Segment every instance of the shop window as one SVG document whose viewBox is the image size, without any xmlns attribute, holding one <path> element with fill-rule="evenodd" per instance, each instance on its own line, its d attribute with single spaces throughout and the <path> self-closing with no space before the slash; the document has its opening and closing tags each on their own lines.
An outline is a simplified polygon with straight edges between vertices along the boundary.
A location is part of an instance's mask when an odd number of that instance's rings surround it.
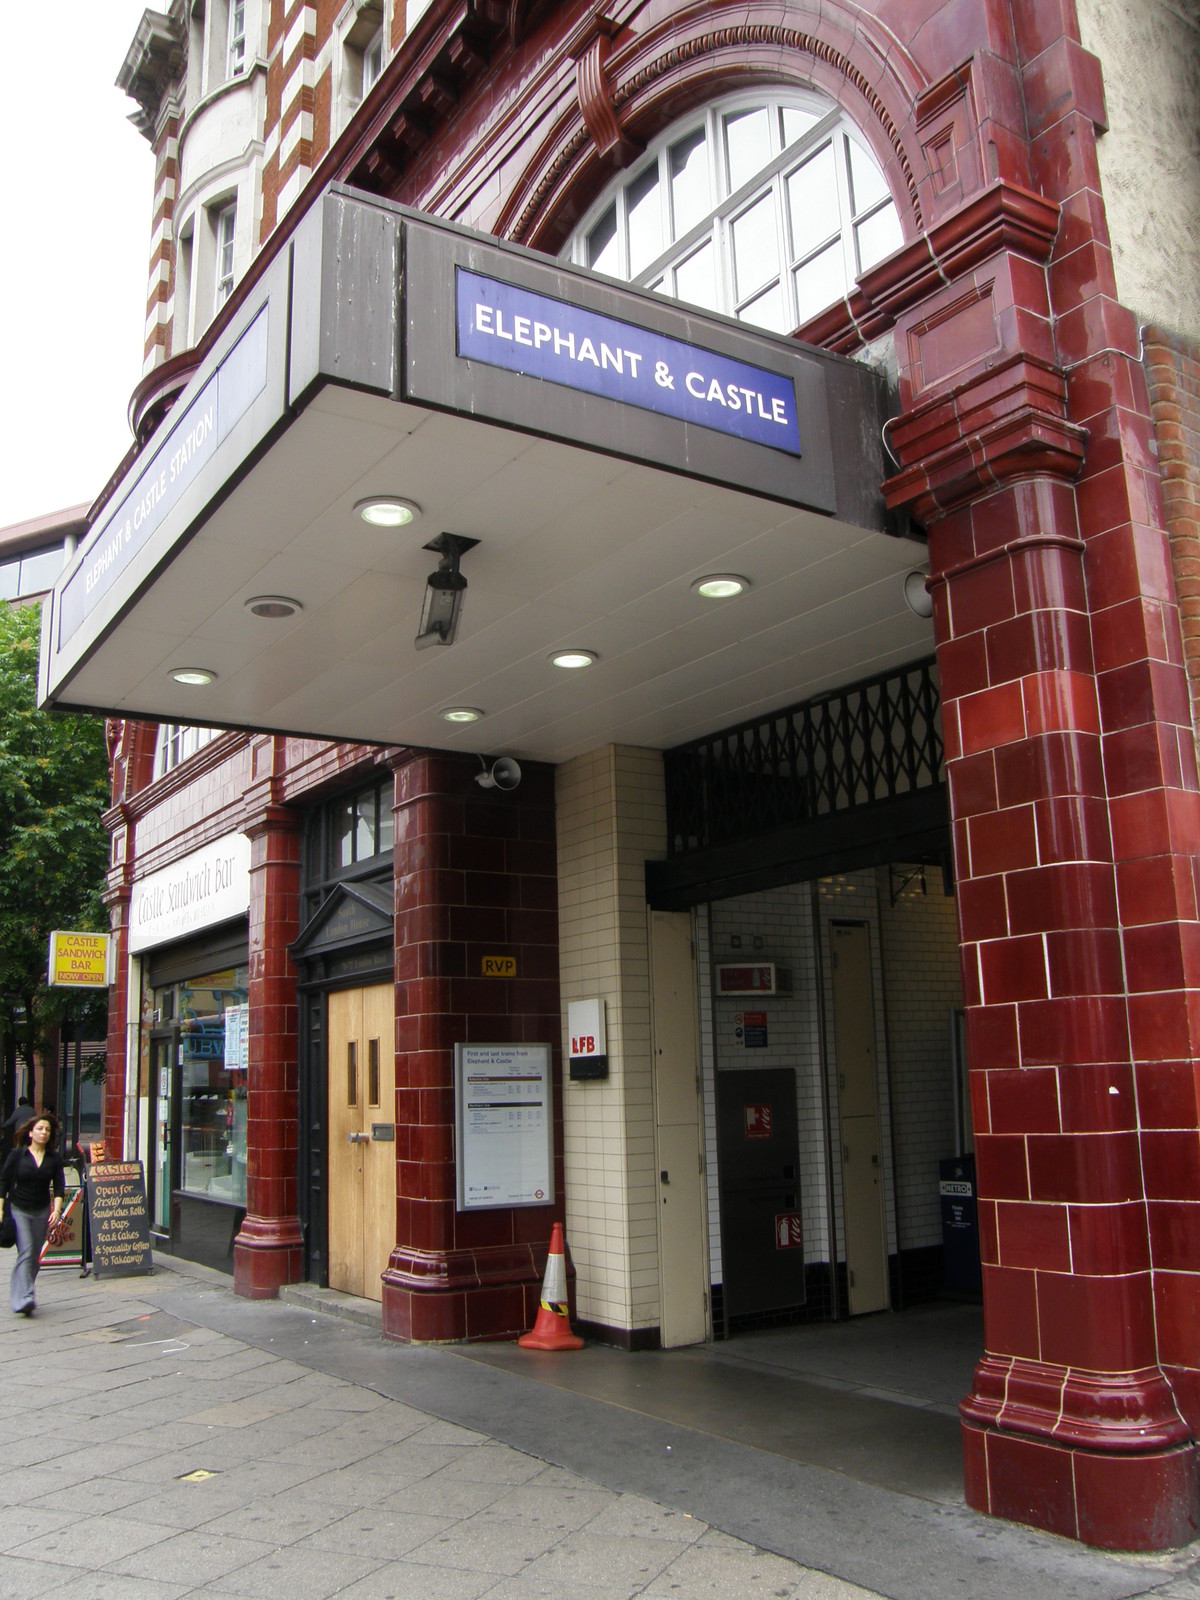
<svg viewBox="0 0 1200 1600">
<path fill-rule="evenodd" d="M 789 333 L 849 290 L 857 277 L 903 243 L 899 218 L 881 170 L 856 129 L 834 103 L 814 92 L 744 97 L 718 103 L 670 131 L 600 199 L 563 253 L 578 264 L 776 332 Z"/>
<path fill-rule="evenodd" d="M 217 736 L 221 730 L 176 724 L 160 724 L 157 737 L 154 768 L 154 778 L 160 778 L 180 764 Z"/>
<path fill-rule="evenodd" d="M 247 1030 L 248 968 L 239 964 L 152 990 L 151 1070 L 154 1076 L 155 1136 L 152 1170 L 153 1214 L 156 1227 L 169 1227 L 169 1196 L 173 1192 L 244 1207 L 246 1199 L 247 1067 Z"/>
</svg>

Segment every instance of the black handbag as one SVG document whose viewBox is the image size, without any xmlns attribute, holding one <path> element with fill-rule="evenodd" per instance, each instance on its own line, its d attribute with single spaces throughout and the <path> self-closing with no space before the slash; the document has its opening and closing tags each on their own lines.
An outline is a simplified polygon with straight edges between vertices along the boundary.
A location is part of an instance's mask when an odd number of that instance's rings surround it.
<svg viewBox="0 0 1200 1600">
<path fill-rule="evenodd" d="M 0 1248 L 9 1248 L 15 1246 L 17 1242 L 17 1235 L 10 1205 L 6 1205 L 3 1214 L 0 1218 Z"/>
</svg>

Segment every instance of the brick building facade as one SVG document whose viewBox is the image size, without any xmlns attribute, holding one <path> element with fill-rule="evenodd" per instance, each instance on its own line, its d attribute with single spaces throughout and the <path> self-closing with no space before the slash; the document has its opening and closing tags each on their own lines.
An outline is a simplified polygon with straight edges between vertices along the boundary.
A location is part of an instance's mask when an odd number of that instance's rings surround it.
<svg viewBox="0 0 1200 1600">
<path fill-rule="evenodd" d="M 282 646 L 242 669 L 238 628 L 193 633 L 243 686 L 212 720 L 270 732 L 184 733 L 207 714 L 132 668 L 104 704 L 79 662 L 44 678 L 53 699 L 109 710 L 114 774 L 110 900 L 124 973 L 111 1001 L 107 1137 L 144 1155 L 158 1185 L 155 1224 L 168 1245 L 230 1264 L 240 1292 L 265 1296 L 307 1274 L 334 1281 L 362 1177 L 334 1147 L 334 1101 L 376 1097 L 377 1118 L 343 1137 L 375 1159 L 395 1213 L 377 1283 L 389 1337 L 508 1338 L 530 1323 L 550 1220 L 566 1216 L 583 1324 L 626 1346 L 684 1343 L 780 1314 L 837 1316 L 899 1303 L 937 1285 L 937 1156 L 975 1158 L 986 1347 L 961 1412 L 968 1503 L 1098 1544 L 1157 1549 L 1194 1535 L 1200 1388 L 1200 1173 L 1195 590 L 1198 285 L 1187 260 L 1161 270 L 1199 215 L 1194 127 L 1144 141 L 1154 105 L 1194 106 L 1197 30 L 1165 5 L 1101 11 L 1086 3 L 753 0 L 753 4 L 307 3 L 209 3 L 147 14 L 121 73 L 159 160 L 144 380 L 135 399 L 133 485 L 184 405 L 198 404 L 286 268 L 296 306 L 315 218 L 354 215 L 326 253 L 340 292 L 376 237 L 419 240 L 404 206 L 474 231 L 442 246 L 461 262 L 490 237 L 559 262 L 558 301 L 593 305 L 588 269 L 703 306 L 696 345 L 719 345 L 724 315 L 854 360 L 821 368 L 833 384 L 868 366 L 887 395 L 884 459 L 868 391 L 834 422 L 881 508 L 837 509 L 829 527 L 860 529 L 861 568 L 808 522 L 774 556 L 765 498 L 651 508 L 718 469 L 700 448 L 669 478 L 648 473 L 594 567 L 601 669 L 624 649 L 630 669 L 618 696 L 519 715 L 518 583 L 469 576 L 481 641 L 474 691 L 525 772 L 514 792 L 486 785 L 494 734 L 437 727 L 405 709 L 428 655 L 383 690 L 367 589 L 330 634 L 326 689 L 293 703 L 279 678 L 304 674 Z M 551 1045 L 553 1201 L 472 1210 L 458 1186 L 455 1047 Z M 326 541 L 251 563 L 274 447 L 301 417 L 303 392 L 208 507 L 178 511 L 182 539 L 225 510 L 231 605 L 278 600 L 309 617 L 334 552 Z M 734 1169 L 781 1092 L 797 1132 L 774 1213 L 804 1246 L 764 1256 L 774 1286 L 733 1284 L 754 1227 L 735 1206 Z M 667 592 L 736 548 L 751 619 L 708 652 Z M 187 632 L 151 593 L 170 563 L 148 558 L 103 634 L 166 663 Z M 506 481 L 516 508 L 526 472 L 596 473 L 596 493 L 647 446 L 620 425 L 602 456 L 532 454 Z M 608 1077 L 569 1076 L 571 1002 L 605 1003 Z M 349 462 L 384 416 L 363 400 L 327 409 L 309 441 Z M 210 852 L 233 897 L 172 923 L 153 898 L 203 899 Z M 456 534 L 516 541 L 494 487 Z M 374 1036 L 343 1014 L 377 991 L 390 996 Z M 694 1202 L 659 1178 L 704 1152 Z M 337 301 L 348 350 L 370 290 Z M 424 335 L 418 306 L 396 334 L 401 357 Z M 386 588 L 390 555 L 364 562 Z M 202 561 L 199 536 L 169 562 Z M 92 559 L 110 535 L 99 505 Z"/>
</svg>

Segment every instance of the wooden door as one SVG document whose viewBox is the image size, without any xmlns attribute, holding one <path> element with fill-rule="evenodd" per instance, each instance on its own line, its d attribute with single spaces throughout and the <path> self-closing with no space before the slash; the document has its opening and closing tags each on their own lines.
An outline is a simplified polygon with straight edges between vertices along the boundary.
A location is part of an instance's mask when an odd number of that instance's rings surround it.
<svg viewBox="0 0 1200 1600">
<path fill-rule="evenodd" d="M 887 1302 L 887 1261 L 883 1214 L 878 1122 L 876 1041 L 868 925 L 863 923 L 836 923 L 831 926 L 833 1011 L 842 1165 L 842 1187 L 849 1309 L 851 1316 L 886 1308 Z"/>
<path fill-rule="evenodd" d="M 396 1238 L 394 990 L 389 984 L 333 993 L 329 995 L 328 1106 L 329 1143 L 328 1248 L 330 1286 L 364 1298 L 382 1299 L 381 1277 Z"/>
</svg>

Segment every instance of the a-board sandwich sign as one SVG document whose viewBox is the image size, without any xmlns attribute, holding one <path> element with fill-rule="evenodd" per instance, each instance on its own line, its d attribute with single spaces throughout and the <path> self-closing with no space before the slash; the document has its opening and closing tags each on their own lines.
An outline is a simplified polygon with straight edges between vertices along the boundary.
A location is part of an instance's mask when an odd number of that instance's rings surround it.
<svg viewBox="0 0 1200 1600">
<path fill-rule="evenodd" d="M 147 1274 L 153 1271 L 143 1166 L 140 1161 L 94 1164 L 88 1168 L 86 1180 L 87 1203 L 90 1222 L 93 1271 L 96 1277 Z"/>
</svg>

